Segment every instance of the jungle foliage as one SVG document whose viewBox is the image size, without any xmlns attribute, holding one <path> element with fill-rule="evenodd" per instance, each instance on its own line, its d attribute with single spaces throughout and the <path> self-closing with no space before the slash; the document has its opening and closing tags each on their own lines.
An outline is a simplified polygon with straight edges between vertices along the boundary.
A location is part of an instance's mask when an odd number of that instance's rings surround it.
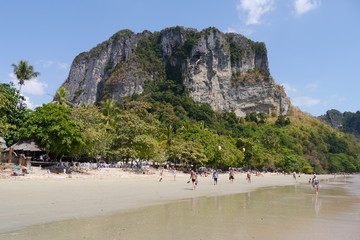
<svg viewBox="0 0 360 240">
<path fill-rule="evenodd" d="M 23 137 L 34 137 L 40 144 L 48 149 L 54 158 L 59 158 L 64 155 L 71 155 L 87 159 L 115 161 L 148 160 L 162 161 L 167 160 L 177 164 L 192 166 L 207 166 L 218 168 L 241 167 L 245 169 L 294 171 L 311 172 L 358 172 L 360 168 L 360 143 L 355 138 L 333 129 L 324 123 L 294 108 L 290 110 L 287 116 L 268 115 L 264 113 L 250 112 L 243 119 L 230 112 L 214 112 L 208 104 L 193 101 L 187 94 L 179 80 L 166 79 L 147 84 L 143 93 L 126 98 L 122 103 L 109 99 L 96 106 L 79 106 L 67 105 L 65 98 L 61 105 L 56 102 L 46 104 L 31 111 L 21 110 L 16 107 L 17 93 L 13 86 L 2 84 L 0 90 L 1 133 L 7 141 L 13 143 Z M 166 76 L 177 76 L 168 72 Z"/>
<path fill-rule="evenodd" d="M 67 155 L 88 159 L 112 161 L 152 160 L 161 162 L 167 160 L 176 164 L 188 166 L 206 166 L 225 169 L 229 167 L 262 170 L 299 171 L 307 173 L 315 172 L 360 172 L 360 142 L 356 138 L 336 130 L 319 120 L 292 107 L 287 115 L 277 115 L 274 111 L 271 115 L 261 112 L 249 111 L 245 117 L 239 117 L 231 112 L 215 112 L 209 104 L 193 101 L 183 86 L 180 67 L 163 61 L 159 45 L 160 33 L 141 38 L 133 56 L 142 66 L 142 70 L 152 75 L 153 79 L 145 82 L 143 94 L 135 94 L 119 102 L 106 98 L 96 106 L 83 105 L 79 106 L 71 105 L 67 98 L 66 89 L 60 88 L 56 95 L 56 100 L 51 103 L 42 105 L 34 110 L 27 110 L 23 98 L 12 84 L 0 84 L 0 135 L 11 145 L 22 138 L 29 137 L 35 138 L 40 145 L 46 148 L 55 159 Z M 201 36 L 195 32 L 189 31 L 184 45 L 173 50 L 182 52 L 182 57 L 187 57 Z M 360 112 L 354 114 L 344 113 L 344 129 L 353 129 L 358 132 Z M 261 43 L 250 42 L 252 48 L 258 54 L 264 54 L 267 48 Z M 230 51 L 241 53 L 239 46 L 230 45 Z M 109 72 L 114 74 L 125 66 L 120 64 Z M 260 81 L 256 77 L 256 68 L 253 73 L 255 81 Z M 241 56 L 232 55 L 234 62 Z M 129 31 L 122 34 L 131 34 Z"/>
</svg>

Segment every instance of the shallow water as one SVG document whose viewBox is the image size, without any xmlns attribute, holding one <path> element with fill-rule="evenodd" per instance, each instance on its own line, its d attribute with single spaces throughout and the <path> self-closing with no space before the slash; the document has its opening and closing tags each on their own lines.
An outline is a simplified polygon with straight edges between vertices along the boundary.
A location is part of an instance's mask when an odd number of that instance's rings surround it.
<svg viewBox="0 0 360 240">
<path fill-rule="evenodd" d="M 0 239 L 12 240 L 33 239 L 42 240 L 55 239 L 114 239 L 154 239 L 158 240 L 181 239 L 274 239 L 320 239 L 334 240 L 343 239 L 360 239 L 360 176 L 355 176 L 350 178 L 333 180 L 321 185 L 320 192 L 317 197 L 310 185 L 302 185 L 268 188 L 249 193 L 215 197 L 196 198 L 162 205 L 141 208 L 108 216 L 101 216 L 82 219 L 75 219 L 33 226 L 0 234 Z"/>
</svg>

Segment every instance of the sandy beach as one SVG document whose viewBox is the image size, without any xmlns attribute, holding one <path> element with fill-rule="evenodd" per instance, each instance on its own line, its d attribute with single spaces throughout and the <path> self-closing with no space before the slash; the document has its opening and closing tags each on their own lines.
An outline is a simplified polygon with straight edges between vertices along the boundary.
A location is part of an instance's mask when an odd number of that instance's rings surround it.
<svg viewBox="0 0 360 240">
<path fill-rule="evenodd" d="M 277 175 L 268 173 L 261 176 L 252 175 L 252 183 L 247 183 L 245 173 L 236 173 L 234 183 L 229 182 L 227 174 L 219 174 L 218 185 L 214 185 L 211 176 L 199 177 L 199 183 L 196 190 L 192 190 L 191 183 L 187 183 L 189 179 L 189 174 L 177 173 L 175 182 L 171 171 L 164 171 L 163 181 L 159 182 L 159 171 L 153 170 L 148 174 L 137 174 L 117 169 L 105 168 L 91 171 L 87 174 L 49 174 L 44 171 L 35 169 L 33 174 L 17 177 L 2 176 L 0 180 L 0 220 L 0 233 L 32 225 L 41 224 L 62 220 L 104 215 L 116 213 L 126 210 L 166 203 L 182 199 L 190 199 L 205 196 L 220 196 L 238 193 L 250 192 L 260 188 L 275 186 L 285 186 L 308 182 L 311 175 L 303 175 L 295 181 L 291 175 Z M 329 175 L 318 176 L 323 181 L 334 177 Z"/>
</svg>

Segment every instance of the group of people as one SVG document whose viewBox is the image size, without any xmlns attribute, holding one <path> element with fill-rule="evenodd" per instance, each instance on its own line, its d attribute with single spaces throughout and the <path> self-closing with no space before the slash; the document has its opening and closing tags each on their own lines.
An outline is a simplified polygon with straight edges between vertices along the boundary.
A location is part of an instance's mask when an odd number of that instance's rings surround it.
<svg viewBox="0 0 360 240">
<path fill-rule="evenodd" d="M 40 161 L 48 162 L 51 161 L 50 155 L 49 157 L 47 154 L 42 154 L 44 155 L 40 155 L 39 158 Z"/>
<path fill-rule="evenodd" d="M 175 182 L 176 180 L 176 178 L 177 172 L 175 168 L 172 172 L 172 173 L 174 180 Z M 159 182 L 161 182 L 163 178 L 163 170 L 161 170 L 159 176 Z"/>
<path fill-rule="evenodd" d="M 196 171 L 191 170 L 190 175 L 190 180 L 187 182 L 190 183 L 191 181 L 193 190 L 195 190 L 198 183 Z M 318 194 L 319 188 L 319 181 L 315 173 L 312 178 L 309 179 L 309 183 L 311 183 L 316 192 L 316 194 Z M 214 180 L 214 185 L 217 185 L 219 176 L 217 171 L 215 169 L 212 174 L 213 182 Z M 229 180 L 232 184 L 235 178 L 235 174 L 233 169 L 229 169 Z M 251 173 L 247 171 L 246 176 L 246 181 L 251 184 Z M 163 179 L 163 170 L 161 170 L 159 176 L 159 181 L 160 183 Z M 172 173 L 174 180 L 175 182 L 176 180 L 176 169 L 174 169 Z M 296 172 L 293 172 L 293 177 L 297 182 L 296 176 Z"/>
<path fill-rule="evenodd" d="M 190 173 L 190 180 L 192 181 L 193 185 L 193 186 L 194 191 L 198 182 L 197 179 L 197 174 L 192 170 Z M 212 176 L 214 183 L 214 185 L 217 185 L 218 181 L 218 175 L 219 177 L 217 170 L 213 171 Z M 233 169 L 230 169 L 229 174 L 229 179 L 230 183 L 234 183 L 233 182 L 235 178 L 234 176 L 235 174 Z M 246 180 L 250 183 L 251 183 L 251 176 L 250 172 L 247 172 Z"/>
<path fill-rule="evenodd" d="M 190 183 L 191 181 L 193 190 L 195 190 L 198 183 L 197 177 L 198 177 L 195 171 L 191 170 L 190 175 L 190 180 L 187 182 Z M 218 172 L 215 170 L 212 175 L 212 177 L 214 181 L 214 185 L 217 185 L 218 176 Z M 232 183 L 234 180 L 234 172 L 235 171 L 231 170 L 229 172 L 229 181 Z M 159 174 L 159 182 L 161 182 L 163 178 L 163 170 L 161 170 Z M 247 175 L 247 178 L 248 182 L 251 182 L 251 176 L 249 172 Z M 174 181 L 176 181 L 176 168 L 173 172 Z"/>
</svg>

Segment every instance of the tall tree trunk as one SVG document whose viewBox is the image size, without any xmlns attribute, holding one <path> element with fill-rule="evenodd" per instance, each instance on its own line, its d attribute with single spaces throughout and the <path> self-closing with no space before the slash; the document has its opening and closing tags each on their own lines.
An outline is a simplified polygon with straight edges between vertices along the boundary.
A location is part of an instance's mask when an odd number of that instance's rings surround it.
<svg viewBox="0 0 360 240">
<path fill-rule="evenodd" d="M 19 84 L 19 90 L 17 94 L 18 104 L 17 102 L 17 106 L 20 110 L 22 108 L 22 104 L 20 100 L 20 96 L 21 92 L 22 84 Z"/>
</svg>

